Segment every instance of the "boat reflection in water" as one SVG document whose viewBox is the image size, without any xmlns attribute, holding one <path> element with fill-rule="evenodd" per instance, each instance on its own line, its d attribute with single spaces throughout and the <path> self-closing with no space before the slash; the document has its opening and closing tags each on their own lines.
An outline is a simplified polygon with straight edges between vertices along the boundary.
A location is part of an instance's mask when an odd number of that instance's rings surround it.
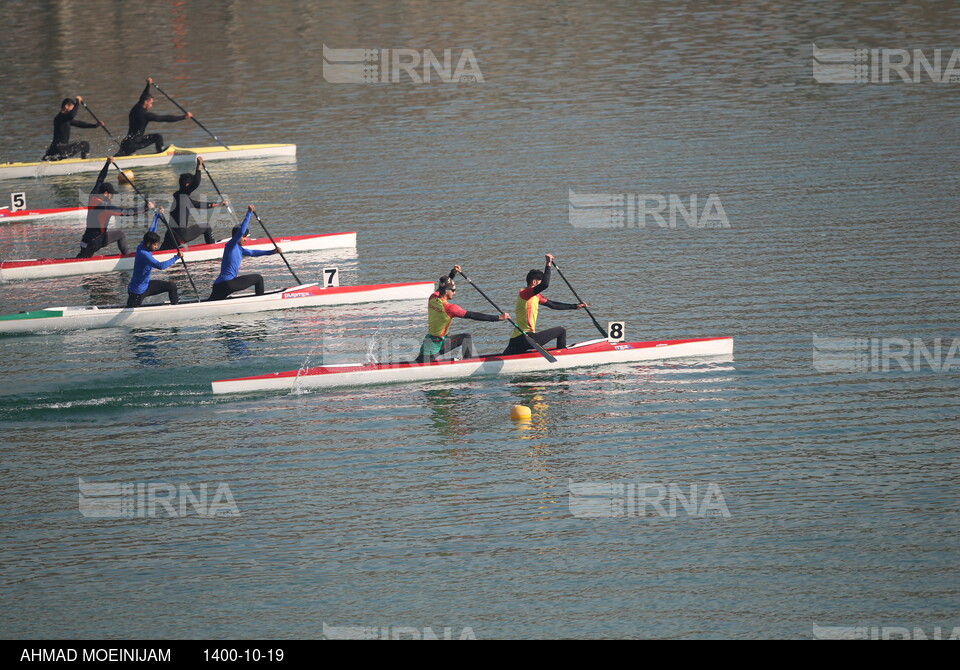
<svg viewBox="0 0 960 670">
<path fill-rule="evenodd" d="M 470 433 L 470 427 L 463 418 L 469 410 L 466 406 L 465 398 L 459 396 L 455 390 L 447 388 L 423 390 L 423 395 L 430 412 L 430 420 L 432 428 L 442 437 L 456 442 Z"/>
<path fill-rule="evenodd" d="M 135 329 L 130 331 L 129 336 L 132 345 L 131 349 L 135 360 L 140 367 L 151 368 L 161 368 L 170 361 L 164 360 L 165 347 L 163 345 L 164 339 L 169 339 L 170 333 L 164 337 L 152 331 Z"/>
<path fill-rule="evenodd" d="M 265 335 L 260 328 L 254 328 L 244 327 L 239 324 L 232 324 L 220 323 L 216 330 L 216 340 L 223 344 L 226 349 L 228 360 L 238 360 L 251 357 L 252 353 L 248 342 L 252 341 L 263 342 L 267 341 Z"/>
</svg>

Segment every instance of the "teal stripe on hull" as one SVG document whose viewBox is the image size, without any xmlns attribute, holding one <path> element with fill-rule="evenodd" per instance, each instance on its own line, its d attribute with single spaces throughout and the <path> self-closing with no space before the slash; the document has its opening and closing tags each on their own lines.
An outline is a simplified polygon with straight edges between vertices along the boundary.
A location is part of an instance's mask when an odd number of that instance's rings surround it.
<svg viewBox="0 0 960 670">
<path fill-rule="evenodd" d="M 28 319 L 38 319 L 64 316 L 62 311 L 48 310 L 38 310 L 40 311 L 23 312 L 0 316 L 0 321 L 8 321 Z"/>
</svg>

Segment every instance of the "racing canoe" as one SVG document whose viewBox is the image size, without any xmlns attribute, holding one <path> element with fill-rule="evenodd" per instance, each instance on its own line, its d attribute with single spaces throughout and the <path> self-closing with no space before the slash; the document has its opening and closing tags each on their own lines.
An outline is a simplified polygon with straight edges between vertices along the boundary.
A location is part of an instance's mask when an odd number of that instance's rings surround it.
<svg viewBox="0 0 960 670">
<path fill-rule="evenodd" d="M 35 279 L 84 274 L 131 270 L 134 264 L 135 253 L 123 255 L 97 256 L 82 259 L 76 258 L 14 260 L 0 262 L 0 281 Z M 356 246 L 356 232 L 345 232 L 328 234 L 278 237 L 274 238 L 284 252 L 312 251 L 339 248 L 352 248 Z M 184 253 L 185 261 L 220 260 L 227 241 L 211 244 L 190 245 Z M 253 250 L 271 250 L 275 247 L 268 238 L 263 238 L 246 242 L 243 247 Z M 155 258 L 162 261 L 169 259 L 176 252 L 169 250 L 154 252 Z"/>
<path fill-rule="evenodd" d="M 36 220 L 56 218 L 66 218 L 73 217 L 82 222 L 85 218 L 88 207 L 73 207 L 23 210 L 12 212 L 5 208 L 0 208 L 0 223 L 15 223 Z"/>
<path fill-rule="evenodd" d="M 167 303 L 131 308 L 120 306 L 92 306 L 50 307 L 40 310 L 0 316 L 0 334 L 61 331 L 126 326 L 154 326 L 181 325 L 185 322 L 210 317 L 304 307 L 359 304 L 372 302 L 427 299 L 434 289 L 433 282 L 408 283 L 331 287 L 323 288 L 316 284 L 308 284 L 266 293 L 260 296 L 253 295 L 233 297 L 218 301 L 182 302 L 176 305 Z"/>
<path fill-rule="evenodd" d="M 488 375 L 509 375 L 534 372 L 547 372 L 571 368 L 651 361 L 676 358 L 729 357 L 733 352 L 733 337 L 610 343 L 606 340 L 592 340 L 561 349 L 548 350 L 557 358 L 557 363 L 550 363 L 535 351 L 516 355 L 492 355 L 462 360 L 441 361 L 420 364 L 409 362 L 376 364 L 372 363 L 319 367 L 240 378 L 212 381 L 212 390 L 216 394 L 263 391 L 291 391 L 297 389 L 371 385 L 404 382 L 417 382 L 474 377 Z"/>
<path fill-rule="evenodd" d="M 205 161 L 258 158 L 277 156 L 296 156 L 296 144 L 257 144 L 255 145 L 235 145 L 225 148 L 221 146 L 182 148 L 171 145 L 163 153 L 139 154 L 115 158 L 115 162 L 122 169 L 137 167 L 153 167 L 184 162 L 195 162 L 197 156 L 202 156 Z M 88 172 L 98 172 L 103 166 L 106 156 L 94 158 L 72 158 L 55 161 L 8 163 L 0 164 L 0 179 L 10 179 L 66 175 Z"/>
</svg>

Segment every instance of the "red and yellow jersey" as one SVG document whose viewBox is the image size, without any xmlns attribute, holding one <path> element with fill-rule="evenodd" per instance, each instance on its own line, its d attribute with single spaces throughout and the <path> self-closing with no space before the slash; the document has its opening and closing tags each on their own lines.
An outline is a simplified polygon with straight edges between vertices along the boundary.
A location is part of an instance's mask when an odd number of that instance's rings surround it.
<svg viewBox="0 0 960 670">
<path fill-rule="evenodd" d="M 431 336 L 438 337 L 445 337 L 448 331 L 451 322 L 453 318 L 461 318 L 466 314 L 466 310 L 454 304 L 441 300 L 439 292 L 434 292 L 430 297 L 428 301 L 428 332 Z"/>
<path fill-rule="evenodd" d="M 522 328 L 524 332 L 530 333 L 535 332 L 537 318 L 540 304 L 546 303 L 547 299 L 541 294 L 537 293 L 532 293 L 536 288 L 524 288 L 519 293 L 516 303 L 515 309 L 516 323 Z M 516 337 L 523 334 L 514 327 L 511 338 Z"/>
</svg>

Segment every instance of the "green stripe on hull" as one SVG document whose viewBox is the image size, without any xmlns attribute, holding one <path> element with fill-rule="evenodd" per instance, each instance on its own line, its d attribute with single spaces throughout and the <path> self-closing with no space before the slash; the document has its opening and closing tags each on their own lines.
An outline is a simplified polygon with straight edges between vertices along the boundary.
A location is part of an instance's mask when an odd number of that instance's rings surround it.
<svg viewBox="0 0 960 670">
<path fill-rule="evenodd" d="M 0 316 L 0 321 L 8 321 L 28 319 L 39 319 L 44 318 L 59 317 L 63 316 L 63 311 L 43 310 L 38 311 L 24 312 Z"/>
</svg>

